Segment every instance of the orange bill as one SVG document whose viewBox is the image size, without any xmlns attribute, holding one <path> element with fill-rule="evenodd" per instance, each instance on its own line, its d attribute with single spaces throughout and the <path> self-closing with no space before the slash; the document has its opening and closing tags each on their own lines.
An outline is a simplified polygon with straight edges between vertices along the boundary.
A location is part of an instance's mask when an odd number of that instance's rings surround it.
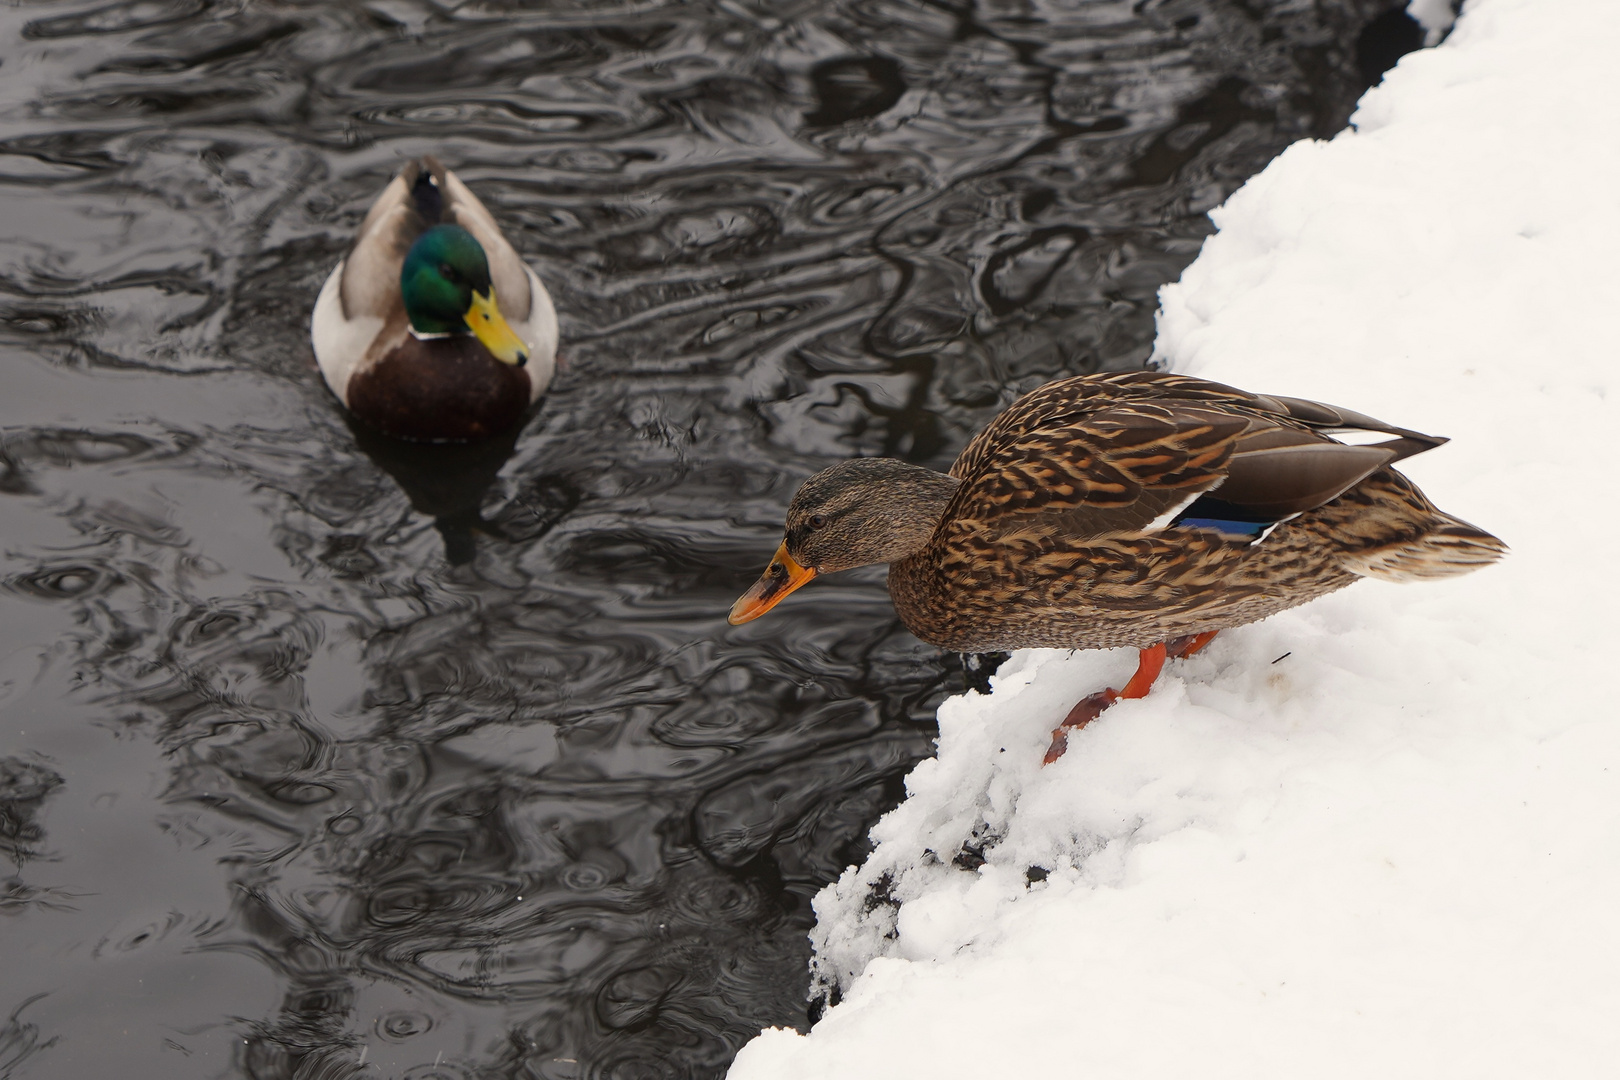
<svg viewBox="0 0 1620 1080">
<path fill-rule="evenodd" d="M 728 620 L 732 625 L 739 625 L 763 615 L 789 594 L 815 577 L 817 571 L 799 565 L 788 553 L 784 542 L 778 549 L 760 579 L 732 605 Z"/>
</svg>

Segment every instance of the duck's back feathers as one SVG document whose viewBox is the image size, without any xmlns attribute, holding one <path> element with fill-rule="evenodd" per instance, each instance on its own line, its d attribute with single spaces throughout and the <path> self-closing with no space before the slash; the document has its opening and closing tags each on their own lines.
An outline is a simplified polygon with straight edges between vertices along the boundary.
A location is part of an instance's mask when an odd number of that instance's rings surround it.
<svg viewBox="0 0 1620 1080">
<path fill-rule="evenodd" d="M 440 223 L 459 225 L 474 236 L 485 250 L 497 299 L 506 318 L 516 327 L 529 322 L 532 314 L 532 294 L 529 271 L 500 230 L 489 211 L 455 175 L 442 167 L 434 158 L 423 158 L 423 165 L 430 170 L 444 199 Z"/>
<path fill-rule="evenodd" d="M 529 322 L 533 305 L 530 274 L 481 201 L 451 172 L 430 155 L 416 161 L 410 161 L 385 188 L 366 215 L 341 269 L 340 292 L 344 317 L 370 316 L 388 318 L 396 307 L 404 311 L 397 283 L 406 254 L 423 232 L 437 225 L 457 225 L 469 231 L 484 249 L 498 301 L 505 316 L 513 325 Z"/>
<path fill-rule="evenodd" d="M 404 319 L 404 305 L 399 286 L 399 277 L 404 259 L 415 239 L 433 223 L 424 219 L 416 208 L 412 193 L 420 170 L 419 162 L 410 162 L 386 187 L 370 208 L 345 259 L 334 272 L 338 279 L 338 295 L 344 319 L 371 318 L 389 320 L 396 315 Z"/>
<path fill-rule="evenodd" d="M 1061 533 L 1074 539 L 1135 532 L 1173 523 L 1172 511 L 1196 517 L 1198 497 L 1207 495 L 1241 520 L 1276 521 L 1326 504 L 1383 467 L 1446 441 L 1348 411 L 1300 399 L 1256 395 L 1202 379 L 1149 371 L 1055 381 L 1019 400 L 976 437 L 954 464 L 951 474 L 965 481 L 943 520 L 988 523 L 1022 531 L 1039 525 L 1035 518 L 1061 519 Z M 1394 436 L 1374 445 L 1351 445 L 1335 440 L 1325 432 L 1355 429 Z"/>
</svg>

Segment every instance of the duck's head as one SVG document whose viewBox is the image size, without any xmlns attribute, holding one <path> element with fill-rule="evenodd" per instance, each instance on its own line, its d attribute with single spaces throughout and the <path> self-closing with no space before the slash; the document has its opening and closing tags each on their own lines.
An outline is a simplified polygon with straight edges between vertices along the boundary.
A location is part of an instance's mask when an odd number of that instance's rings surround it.
<svg viewBox="0 0 1620 1080">
<path fill-rule="evenodd" d="M 921 550 L 933 535 L 950 498 L 960 482 L 954 478 L 893 459 L 871 458 L 841 462 L 808 478 L 795 494 L 787 514 L 782 542 L 759 581 L 734 603 L 727 620 L 735 626 L 758 617 L 817 575 L 879 562 L 893 562 Z"/>
<path fill-rule="evenodd" d="M 486 254 L 480 243 L 465 229 L 452 225 L 437 225 L 423 232 L 408 251 L 401 273 L 401 290 L 412 329 L 421 334 L 473 333 L 497 360 L 520 367 L 525 366 L 531 348 L 517 336 L 498 309 Z"/>
</svg>

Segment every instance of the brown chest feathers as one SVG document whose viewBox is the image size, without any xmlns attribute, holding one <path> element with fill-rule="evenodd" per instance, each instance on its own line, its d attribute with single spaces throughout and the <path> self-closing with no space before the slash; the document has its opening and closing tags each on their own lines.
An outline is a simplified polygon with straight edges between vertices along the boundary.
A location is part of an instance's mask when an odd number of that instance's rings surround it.
<svg viewBox="0 0 1620 1080">
<path fill-rule="evenodd" d="M 521 420 L 530 403 L 530 380 L 525 370 L 497 361 L 473 335 L 462 335 L 424 340 L 408 335 L 381 360 L 352 376 L 347 389 L 347 406 L 360 420 L 394 438 L 429 442 L 461 442 L 478 440 L 511 428 Z"/>
</svg>

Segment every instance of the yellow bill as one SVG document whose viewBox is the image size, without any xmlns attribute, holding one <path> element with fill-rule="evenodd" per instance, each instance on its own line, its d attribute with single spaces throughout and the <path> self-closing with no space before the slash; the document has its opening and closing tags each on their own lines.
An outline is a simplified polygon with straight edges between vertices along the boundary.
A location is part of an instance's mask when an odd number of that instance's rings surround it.
<svg viewBox="0 0 1620 1080">
<path fill-rule="evenodd" d="M 784 542 L 777 550 L 769 565 L 756 583 L 733 604 L 728 617 L 729 624 L 739 625 L 763 615 L 789 594 L 815 577 L 817 572 L 813 569 L 800 566 L 788 553 Z"/>
<path fill-rule="evenodd" d="M 530 347 L 517 336 L 498 309 L 493 287 L 486 296 L 473 292 L 471 305 L 464 317 L 467 324 L 478 339 L 497 360 L 520 367 L 525 365 Z"/>
</svg>

